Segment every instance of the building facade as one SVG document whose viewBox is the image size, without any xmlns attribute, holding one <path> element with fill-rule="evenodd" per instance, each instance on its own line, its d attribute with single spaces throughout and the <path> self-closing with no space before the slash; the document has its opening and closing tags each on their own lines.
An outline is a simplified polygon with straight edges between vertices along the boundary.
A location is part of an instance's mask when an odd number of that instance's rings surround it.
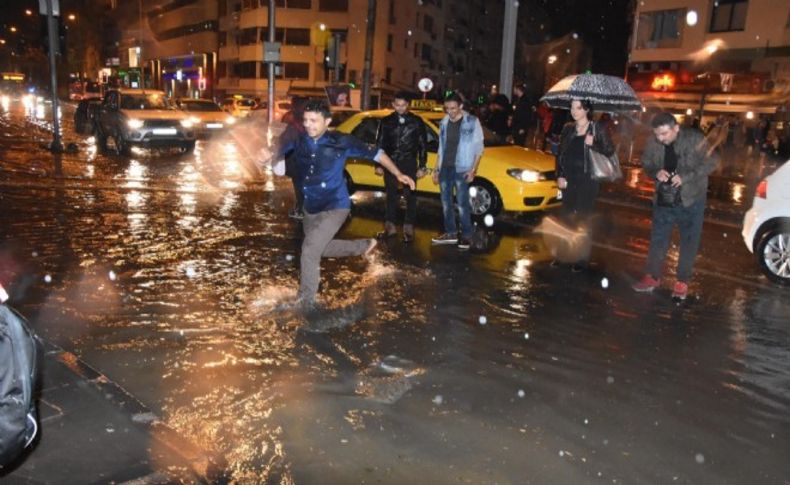
<svg viewBox="0 0 790 485">
<path fill-rule="evenodd" d="M 681 116 L 703 121 L 722 116 L 754 124 L 761 118 L 780 123 L 787 119 L 787 105 L 790 88 L 790 2 L 782 0 L 643 0 L 636 5 L 628 68 L 628 81 L 640 95 L 647 107 L 670 110 Z"/>
<path fill-rule="evenodd" d="M 114 2 L 114 15 L 123 34 L 118 46 L 119 72 L 125 84 L 160 88 L 175 96 L 223 97 L 233 95 L 265 97 L 268 87 L 267 65 L 264 61 L 264 45 L 268 38 L 268 0 L 139 0 L 135 2 Z M 482 0 L 377 0 L 371 79 L 374 106 L 399 89 L 416 91 L 419 79 L 430 78 L 435 86 L 430 96 L 441 97 L 447 89 L 458 89 L 469 95 L 487 90 L 498 81 L 502 39 L 501 34 L 504 11 L 501 3 Z M 326 85 L 344 83 L 361 87 L 364 64 L 368 0 L 275 0 L 275 41 L 280 43 L 280 60 L 276 69 L 275 90 L 277 98 L 295 95 L 321 95 Z M 327 64 L 327 54 L 338 52 L 338 68 Z M 358 104 L 359 92 L 352 90 L 352 99 Z M 338 42 L 339 48 L 332 52 L 332 42 Z"/>
</svg>

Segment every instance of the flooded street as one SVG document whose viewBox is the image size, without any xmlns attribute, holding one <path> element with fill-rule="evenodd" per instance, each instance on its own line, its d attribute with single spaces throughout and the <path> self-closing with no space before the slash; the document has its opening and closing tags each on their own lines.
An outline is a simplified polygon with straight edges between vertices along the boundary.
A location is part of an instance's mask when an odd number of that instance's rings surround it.
<svg viewBox="0 0 790 485">
<path fill-rule="evenodd" d="M 635 294 L 630 287 L 641 271 L 649 240 L 650 212 L 619 203 L 614 191 L 599 206 L 600 222 L 593 246 L 592 269 L 581 274 L 550 266 L 551 248 L 535 229 L 541 216 L 499 218 L 494 228 L 479 230 L 471 253 L 429 244 L 442 225 L 439 203 L 421 199 L 414 244 L 387 241 L 370 264 L 361 258 L 322 261 L 322 311 L 304 315 L 289 307 L 297 289 L 301 225 L 286 216 L 292 204 L 291 181 L 254 168 L 258 130 L 245 126 L 220 139 L 199 142 L 193 155 L 135 150 L 130 158 L 98 153 L 88 138 L 74 135 L 64 107 L 64 141 L 77 143 L 78 152 L 62 155 L 63 179 L 52 178 L 53 156 L 39 147 L 50 135 L 11 109 L 0 116 L 0 275 L 17 307 L 42 337 L 74 353 L 133 395 L 185 438 L 227 461 L 229 478 L 235 483 L 787 483 L 790 479 L 790 297 L 762 277 L 735 224 L 706 223 L 689 301 L 673 304 L 668 286 L 652 295 Z M 384 200 L 371 194 L 359 194 L 343 238 L 371 237 L 382 228 Z M 753 193 L 742 187 L 745 208 Z M 677 247 L 669 252 L 672 268 L 677 259 Z"/>
</svg>

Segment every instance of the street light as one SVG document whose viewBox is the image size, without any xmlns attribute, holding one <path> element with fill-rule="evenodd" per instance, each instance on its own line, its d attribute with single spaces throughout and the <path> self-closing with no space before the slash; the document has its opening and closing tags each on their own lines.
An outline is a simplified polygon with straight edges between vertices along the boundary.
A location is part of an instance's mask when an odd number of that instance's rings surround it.
<svg viewBox="0 0 790 485">
<path fill-rule="evenodd" d="M 547 60 L 549 64 L 554 64 L 557 60 L 557 56 L 555 55 L 550 55 Z"/>
<path fill-rule="evenodd" d="M 74 14 L 69 14 L 68 16 L 68 20 L 72 21 L 76 20 L 76 15 Z"/>
<path fill-rule="evenodd" d="M 687 12 L 686 17 L 686 22 L 688 26 L 694 26 L 697 24 L 698 20 L 698 15 L 696 11 L 692 9 Z"/>
<path fill-rule="evenodd" d="M 17 28 L 15 26 L 11 26 L 9 30 L 12 32 L 17 32 Z"/>
<path fill-rule="evenodd" d="M 32 16 L 33 12 L 31 11 L 33 10 L 27 9 L 26 8 L 25 13 L 28 16 Z"/>
</svg>

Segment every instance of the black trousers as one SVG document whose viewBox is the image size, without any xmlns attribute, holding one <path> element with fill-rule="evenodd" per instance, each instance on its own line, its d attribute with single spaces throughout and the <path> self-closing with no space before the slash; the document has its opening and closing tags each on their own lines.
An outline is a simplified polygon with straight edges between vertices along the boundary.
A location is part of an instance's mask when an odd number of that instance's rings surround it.
<svg viewBox="0 0 790 485">
<path fill-rule="evenodd" d="M 595 203 L 599 190 L 599 182 L 583 174 L 579 177 L 567 178 L 568 185 L 562 192 L 563 196 L 562 209 L 561 213 L 566 222 L 571 223 L 579 223 L 584 224 L 594 211 Z"/>
<path fill-rule="evenodd" d="M 385 170 L 384 178 L 386 191 L 386 204 L 385 221 L 397 225 L 397 217 L 399 197 L 399 188 L 400 182 L 390 172 Z M 404 219 L 404 224 L 414 224 L 416 217 L 416 195 L 408 186 L 404 185 L 403 188 L 407 203 L 406 213 Z M 410 161 L 396 161 L 397 168 L 404 174 L 416 180 L 417 164 L 416 160 Z"/>
</svg>

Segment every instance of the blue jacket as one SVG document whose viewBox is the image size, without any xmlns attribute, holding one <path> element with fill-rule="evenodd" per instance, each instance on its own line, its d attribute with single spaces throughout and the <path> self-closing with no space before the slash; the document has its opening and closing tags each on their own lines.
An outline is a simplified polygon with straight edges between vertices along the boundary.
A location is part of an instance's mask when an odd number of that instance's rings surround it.
<svg viewBox="0 0 790 485">
<path fill-rule="evenodd" d="M 350 209 L 351 205 L 344 175 L 344 169 L 347 158 L 360 158 L 378 161 L 382 152 L 365 144 L 354 136 L 328 131 L 316 141 L 305 134 L 280 148 L 280 158 L 292 155 L 297 164 L 297 170 L 294 176 L 295 181 L 303 186 L 304 196 L 304 210 L 311 214 L 336 209 Z"/>
<path fill-rule="evenodd" d="M 459 145 L 455 162 L 456 172 L 466 172 L 472 169 L 477 158 L 483 153 L 484 147 L 484 138 L 481 125 L 477 117 L 464 111 L 461 123 Z M 449 122 L 449 115 L 445 115 L 440 124 L 439 144 L 437 157 L 436 170 L 441 170 L 447 126 Z"/>
</svg>

